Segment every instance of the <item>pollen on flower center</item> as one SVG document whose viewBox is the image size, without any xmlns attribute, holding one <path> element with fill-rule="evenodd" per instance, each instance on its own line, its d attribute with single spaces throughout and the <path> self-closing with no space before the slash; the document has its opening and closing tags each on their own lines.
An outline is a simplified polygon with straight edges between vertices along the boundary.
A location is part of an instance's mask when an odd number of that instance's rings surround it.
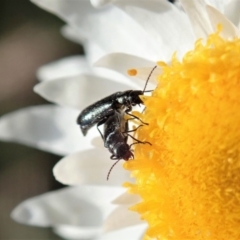
<svg viewBox="0 0 240 240">
<path fill-rule="evenodd" d="M 150 97 L 143 98 L 146 109 L 140 116 L 143 121 L 149 124 L 139 129 L 137 139 L 150 142 L 153 146 L 137 144 L 134 151 L 135 159 L 124 163 L 125 168 L 131 171 L 136 180 L 136 184 L 125 183 L 131 192 L 141 196 L 142 202 L 131 208 L 141 214 L 142 218 L 150 224 L 145 236 L 155 239 L 174 239 L 178 240 L 187 239 L 200 240 L 204 239 L 221 240 L 231 239 L 232 240 L 240 240 L 240 89 L 240 38 L 229 41 L 223 39 L 217 34 L 210 35 L 205 45 L 200 40 L 196 42 L 194 50 L 187 52 L 181 63 L 174 55 L 171 65 L 162 64 L 163 73 L 158 78 L 158 85 Z"/>
</svg>

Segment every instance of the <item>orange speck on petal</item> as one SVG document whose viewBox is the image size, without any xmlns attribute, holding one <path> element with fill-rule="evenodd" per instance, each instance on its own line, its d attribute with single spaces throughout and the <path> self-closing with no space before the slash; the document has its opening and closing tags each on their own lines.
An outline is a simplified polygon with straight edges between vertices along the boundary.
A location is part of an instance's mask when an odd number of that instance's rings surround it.
<svg viewBox="0 0 240 240">
<path fill-rule="evenodd" d="M 130 69 L 127 71 L 128 75 L 132 76 L 136 76 L 137 74 L 137 70 L 135 69 Z"/>
</svg>

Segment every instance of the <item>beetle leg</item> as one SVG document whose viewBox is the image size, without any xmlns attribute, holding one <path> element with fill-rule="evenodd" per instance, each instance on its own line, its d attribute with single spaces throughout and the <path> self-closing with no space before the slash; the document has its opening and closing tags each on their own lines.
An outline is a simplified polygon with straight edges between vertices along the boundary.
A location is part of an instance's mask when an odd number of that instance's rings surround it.
<svg viewBox="0 0 240 240">
<path fill-rule="evenodd" d="M 139 125 L 138 127 L 132 130 L 129 130 L 122 133 L 127 133 L 134 132 L 141 127 L 145 125 Z"/>
<path fill-rule="evenodd" d="M 127 144 L 128 135 L 124 133 L 127 133 L 129 128 L 128 121 L 128 119 L 125 123 L 125 130 L 127 130 L 121 133 L 125 136 L 124 138 L 124 140 Z"/>
<path fill-rule="evenodd" d="M 137 119 L 138 120 L 145 125 L 148 125 L 148 123 L 143 122 L 141 119 L 134 115 L 129 113 L 132 109 L 132 107 L 128 107 L 125 111 L 126 114 L 134 118 L 128 120 L 132 120 Z"/>
<path fill-rule="evenodd" d="M 127 140 L 128 136 L 133 137 L 127 133 L 134 132 L 141 127 L 145 125 L 139 125 L 138 127 L 132 130 L 130 130 L 129 131 L 127 126 L 125 129 L 127 129 L 127 131 L 122 132 L 122 134 L 126 135 L 125 136 L 124 141 L 127 142 Z M 126 123 L 127 125 L 127 122 Z"/>
<path fill-rule="evenodd" d="M 98 130 L 103 140 L 104 140 L 103 135 L 99 128 L 99 126 L 105 123 L 107 119 L 108 118 L 104 118 L 102 121 L 98 122 L 97 126 L 97 130 Z"/>
<path fill-rule="evenodd" d="M 143 144 L 147 144 L 152 145 L 151 143 L 146 141 L 144 142 L 139 140 L 135 138 L 129 134 L 126 134 L 137 142 L 131 144 L 130 147 L 135 144 L 141 144 L 139 143 Z"/>
<path fill-rule="evenodd" d="M 131 144 L 130 143 L 130 147 L 131 147 L 136 144 L 146 144 L 153 145 L 149 142 L 145 141 L 146 142 L 138 141 L 136 142 L 135 142 Z"/>
</svg>

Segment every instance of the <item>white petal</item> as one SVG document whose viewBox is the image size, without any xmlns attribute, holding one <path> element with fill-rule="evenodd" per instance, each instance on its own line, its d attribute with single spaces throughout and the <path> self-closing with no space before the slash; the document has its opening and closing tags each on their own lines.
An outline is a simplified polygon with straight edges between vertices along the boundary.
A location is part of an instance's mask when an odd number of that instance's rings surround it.
<svg viewBox="0 0 240 240">
<path fill-rule="evenodd" d="M 103 141 L 101 137 L 100 138 L 100 133 L 99 136 L 92 139 L 91 140 L 92 145 L 96 147 L 101 148 L 103 147 Z"/>
<path fill-rule="evenodd" d="M 40 7 L 50 12 L 54 13 L 57 11 L 55 10 L 59 8 L 59 4 L 58 0 L 50 0 L 52 1 L 44 0 L 29 0 L 34 3 Z"/>
<path fill-rule="evenodd" d="M 83 30 L 88 40 L 89 39 L 95 39 L 100 48 L 104 50 L 105 54 L 113 52 L 122 52 L 131 54 L 139 56 L 143 56 L 147 59 L 155 61 L 160 57 L 161 52 L 158 45 L 155 40 L 149 36 L 143 28 L 133 19 L 121 10 L 117 8 L 114 7 L 106 9 L 109 10 L 102 12 L 97 15 L 93 15 L 84 22 L 76 21 L 72 24 L 77 26 Z"/>
<path fill-rule="evenodd" d="M 127 77 L 129 77 L 128 73 L 127 72 L 129 69 L 143 67 L 152 67 L 156 65 L 156 63 L 145 59 L 143 58 L 128 54 L 120 53 L 114 53 L 106 55 L 105 56 L 101 58 L 96 62 L 95 61 L 94 66 L 99 67 L 107 68 L 115 71 L 119 72 Z"/>
<path fill-rule="evenodd" d="M 216 30 L 214 29 L 213 29 L 211 24 L 209 18 L 208 14 L 207 14 L 205 6 L 206 6 L 205 2 L 202 0 L 180 0 L 182 5 L 186 12 L 189 18 L 196 36 L 196 38 L 206 38 L 209 34 L 214 32 Z"/>
<path fill-rule="evenodd" d="M 81 134 L 79 127 L 76 123 L 76 119 L 79 113 L 78 111 L 58 107 L 50 105 L 44 105 L 42 106 L 30 107 L 19 110 L 5 115 L 0 118 L 0 139 L 6 141 L 13 141 L 25 144 L 43 150 L 61 155 L 65 155 L 82 149 L 86 149 L 92 147 L 91 142 L 86 140 Z M 97 130 L 95 135 L 89 131 L 89 134 L 93 136 L 97 136 Z"/>
<path fill-rule="evenodd" d="M 136 75 L 132 76 L 129 76 L 133 79 L 139 79 L 143 80 L 144 86 L 145 86 L 147 80 L 148 80 L 147 87 L 147 89 L 152 89 L 156 87 L 157 81 L 157 76 L 161 75 L 162 73 L 162 68 L 158 67 L 159 66 L 156 66 L 152 67 L 139 68 L 133 69 L 136 71 Z M 143 90 L 143 85 L 142 88 Z"/>
<path fill-rule="evenodd" d="M 104 19 L 109 19 L 110 23 L 112 20 L 106 15 L 111 15 L 112 18 L 118 21 L 119 17 L 116 15 L 122 15 L 122 13 L 116 13 L 116 9 L 111 8 L 111 10 L 108 9 L 107 12 L 103 11 L 103 12 L 93 7 L 92 6 L 89 0 L 82 1 L 74 0 L 51 0 L 50 5 L 48 0 L 30 0 L 35 4 L 55 14 L 61 18 L 68 23 L 69 27 L 64 29 L 63 30 L 63 34 L 74 41 L 82 43 L 86 49 L 88 60 L 93 58 L 89 52 L 89 40 L 93 46 L 98 49 L 97 54 L 94 54 L 94 62 L 101 56 L 98 54 L 104 55 L 110 51 L 117 51 L 117 49 L 108 50 L 111 44 L 107 44 L 107 50 L 102 45 L 103 43 L 99 40 L 100 36 L 99 37 L 98 32 L 103 33 L 109 32 L 107 25 Z M 118 31 L 113 23 L 114 30 L 114 34 L 116 31 L 120 38 L 122 32 L 120 27 Z M 95 42 L 93 45 L 92 41 L 94 39 Z M 72 33 L 74 28 L 75 34 Z M 88 39 L 88 43 L 84 41 Z M 115 46 L 121 46 L 120 44 Z"/>
<path fill-rule="evenodd" d="M 142 224 L 137 226 L 129 227 L 125 228 L 118 231 L 110 232 L 111 233 L 106 233 L 102 235 L 100 230 L 99 229 L 93 228 L 81 228 L 73 226 L 59 226 L 55 228 L 54 227 L 54 232 L 62 237 L 66 239 L 75 240 L 84 240 L 88 239 L 88 240 L 92 239 L 97 240 L 126 240 L 124 239 L 131 240 L 139 240 L 143 239 L 143 236 L 147 228 L 147 226 Z M 93 238 L 100 234 L 102 237 L 97 238 Z"/>
<path fill-rule="evenodd" d="M 89 0 L 82 1 L 80 0 L 50 0 L 52 1 L 46 0 L 31 0 L 31 2 L 32 2 L 38 6 L 50 12 L 55 14 L 60 17 L 64 20 L 75 21 L 73 20 L 78 19 L 80 21 L 86 19 L 87 15 L 98 11 L 94 8 L 93 8 Z"/>
<path fill-rule="evenodd" d="M 90 227 L 97 228 L 102 226 L 103 221 L 115 208 L 110 202 L 125 190 L 123 188 L 111 187 L 82 186 L 80 187 L 71 187 L 47 193 L 27 200 L 18 205 L 13 211 L 11 215 L 13 219 L 21 223 L 32 225 L 45 227 L 63 225 L 70 225 L 82 227 Z"/>
<path fill-rule="evenodd" d="M 84 44 L 86 40 L 83 36 L 80 30 L 77 28 L 73 26 L 67 25 L 66 25 L 61 28 L 61 33 L 65 38 L 69 39 L 69 40 L 79 44 L 80 42 L 80 44 Z"/>
<path fill-rule="evenodd" d="M 77 240 L 96 239 L 96 237 L 100 236 L 102 232 L 102 229 L 99 227 L 80 227 L 68 225 L 60 225 L 56 227 L 54 227 L 54 232 L 58 235 L 65 239 L 72 240 Z"/>
<path fill-rule="evenodd" d="M 240 9 L 240 1 L 238 0 L 231 0 L 225 7 L 225 11 L 224 13 L 233 24 L 235 24 L 235 26 L 240 26 L 240 13 L 239 15 Z"/>
<path fill-rule="evenodd" d="M 93 74 L 101 77 L 114 79 L 119 82 L 129 84 L 129 80 L 120 74 L 116 72 L 98 68 L 93 68 L 92 65 L 96 60 L 105 55 L 104 51 L 94 42 L 90 40 L 86 41 L 81 38 L 82 37 L 78 30 L 71 26 L 67 25 L 62 28 L 62 32 L 65 37 L 71 40 L 73 40 L 79 43 L 81 41 L 84 46 L 86 57 L 80 56 L 75 56 L 66 58 L 46 65 L 40 68 L 38 72 L 38 77 L 41 80 L 49 80 L 71 76 L 84 73 Z"/>
<path fill-rule="evenodd" d="M 46 81 L 53 80 L 60 78 L 68 77 L 78 75 L 82 73 L 86 73 L 90 71 L 91 68 L 87 62 L 85 57 L 81 56 L 71 56 L 73 57 L 68 57 L 48 64 L 43 66 L 38 70 L 37 75 L 38 79 L 42 81 Z"/>
<path fill-rule="evenodd" d="M 140 219 L 140 215 L 137 213 L 129 210 L 129 205 L 123 205 L 125 206 L 121 206 L 112 211 L 112 212 L 107 218 L 104 223 L 104 230 L 107 232 L 114 231 L 128 227 L 141 224 L 144 224 L 144 221 Z"/>
<path fill-rule="evenodd" d="M 91 65 L 92 66 L 94 62 L 100 58 L 105 55 L 105 50 L 101 48 L 101 46 L 92 40 L 91 39 L 87 39 L 89 40 L 85 42 L 84 47 L 86 54 L 86 56 L 88 60 Z"/>
<path fill-rule="evenodd" d="M 104 50 L 105 54 L 111 52 L 124 52 L 135 53 L 139 55 L 143 52 L 145 57 L 150 56 L 148 57 L 153 58 L 153 55 L 158 56 L 152 49 L 153 45 L 150 43 L 155 41 L 145 34 L 145 30 L 141 28 L 138 24 L 118 9 L 112 7 L 103 12 L 99 12 L 98 14 L 92 15 L 88 18 L 76 17 L 79 15 L 74 15 L 74 9 L 71 13 L 74 17 L 67 16 L 65 19 L 70 25 L 78 27 L 81 31 L 82 36 L 84 36 L 89 40 L 95 39 L 95 41 L 99 46 L 99 48 Z M 151 48 L 144 50 L 147 45 L 151 45 Z M 119 23 L 119 19 L 121 19 L 121 26 Z M 131 34 L 131 37 L 128 35 Z M 107 33 L 111 32 L 111 34 Z M 108 19 L 108 21 L 105 20 Z M 145 35 L 145 37 L 142 36 Z"/>
<path fill-rule="evenodd" d="M 213 28 L 216 30 L 217 26 L 220 23 L 222 25 L 223 29 L 220 35 L 226 39 L 233 38 L 239 35 L 240 33 L 237 27 L 230 21 L 221 13 L 216 9 L 213 7 L 209 5 L 207 5 L 206 8 L 207 12 L 208 12 L 211 23 Z"/>
<path fill-rule="evenodd" d="M 48 81 L 42 82 L 38 84 L 34 87 L 34 91 L 49 101 L 59 104 L 59 105 L 76 108 L 81 110 L 87 106 L 118 91 L 124 91 L 129 89 L 129 86 L 93 75 L 80 75 L 73 77 L 65 78 L 52 81 Z"/>
<path fill-rule="evenodd" d="M 146 224 L 143 224 L 135 226 L 131 227 L 128 227 L 121 230 L 112 232 L 105 234 L 101 237 L 96 239 L 97 240 L 139 240 L 143 239 L 144 234 L 147 228 L 147 226 Z"/>
<path fill-rule="evenodd" d="M 224 8 L 225 4 L 228 0 L 205 0 L 207 4 L 208 4 L 212 6 L 216 9 L 222 13 L 224 12 Z"/>
<path fill-rule="evenodd" d="M 126 181 L 132 181 L 130 178 L 130 173 L 123 168 L 121 162 L 120 162 L 113 168 L 108 181 L 107 180 L 107 176 L 111 167 L 115 161 L 110 160 L 110 152 L 105 148 L 100 149 L 96 148 L 90 150 L 82 151 L 68 156 L 59 161 L 55 166 L 53 170 L 55 178 L 63 184 L 74 185 L 86 184 L 91 185 L 116 185 L 120 186 L 122 184 Z"/>
<path fill-rule="evenodd" d="M 133 205 L 140 202 L 141 200 L 140 196 L 135 194 L 131 194 L 131 193 L 126 192 L 124 193 L 116 198 L 116 199 L 113 200 L 112 203 L 118 205 Z"/>
<path fill-rule="evenodd" d="M 179 20 L 176 20 L 176 24 L 172 24 L 173 33 L 166 28 L 165 24 L 170 20 L 175 19 L 175 13 L 173 18 L 166 18 L 166 23 L 161 23 L 163 34 L 168 34 L 165 41 L 162 45 L 158 45 L 162 38 L 153 37 L 148 32 L 155 28 L 151 27 L 152 21 L 148 21 L 149 25 L 142 27 L 143 22 L 138 23 L 132 16 L 113 6 L 98 10 L 98 11 L 91 6 L 89 1 L 58 0 L 58 5 L 54 0 L 51 4 L 49 8 L 47 0 L 33 0 L 34 2 L 42 7 L 47 9 L 59 16 L 70 25 L 77 28 L 81 33 L 81 38 L 85 38 L 90 40 L 94 39 L 99 48 L 103 50 L 105 54 L 113 52 L 123 52 L 139 56 L 143 56 L 147 59 L 150 59 L 156 61 L 160 59 L 164 60 L 165 53 L 171 55 L 175 49 L 171 50 L 165 44 L 175 43 L 173 45 L 177 47 L 181 45 L 180 50 L 183 50 L 185 46 L 189 46 L 189 41 L 191 44 L 191 34 L 188 34 L 189 27 L 185 28 L 185 34 L 175 29 L 179 24 Z M 168 10 L 170 9 L 162 9 L 162 6 L 158 8 L 162 11 Z M 148 11 L 150 15 L 155 13 L 154 12 Z M 167 38 L 170 33 L 171 39 Z M 164 15 L 168 16 L 168 12 Z M 150 29 L 144 28 L 148 26 Z M 162 16 L 162 13 L 157 16 Z M 145 22 L 148 19 L 144 18 Z M 140 10 L 143 11 L 144 7 Z M 187 26 L 190 25 L 186 22 Z M 138 13 L 142 15 L 140 11 Z M 159 3 L 158 3 L 160 5 L 164 5 Z"/>
<path fill-rule="evenodd" d="M 111 2 L 113 0 L 90 0 L 90 1 L 94 7 L 101 7 Z"/>
<path fill-rule="evenodd" d="M 158 57 L 158 54 L 152 48 L 146 49 L 146 46 L 151 45 L 152 39 L 147 36 L 142 28 L 133 20 L 120 10 L 114 7 L 109 8 L 102 10 L 98 10 L 91 5 L 89 1 L 58 0 L 52 0 L 50 4 L 48 0 L 31 0 L 37 5 L 53 13 L 60 17 L 70 25 L 78 28 L 81 33 L 82 37 L 89 39 L 95 39 L 95 42 L 99 45 L 100 49 L 103 49 L 105 54 L 111 52 L 124 52 L 135 53 L 140 56 L 143 55 L 147 58 L 150 57 L 150 59 Z"/>
<path fill-rule="evenodd" d="M 194 36 L 187 18 L 181 11 L 172 4 L 167 1 L 158 1 L 154 0 L 142 1 L 137 1 L 133 0 L 125 1 L 120 0 L 113 3 L 120 8 L 125 12 L 138 23 L 145 32 L 142 38 L 150 37 L 151 41 L 150 40 L 147 46 L 147 50 L 154 49 L 158 55 L 158 60 L 169 61 L 174 51 L 178 51 L 179 55 L 182 56 L 189 48 L 193 44 L 194 40 Z M 141 55 L 145 57 L 147 55 Z"/>
<path fill-rule="evenodd" d="M 68 25 L 65 25 L 61 30 L 62 35 L 66 38 L 72 41 L 77 43 L 81 43 L 84 47 L 85 53 L 86 53 L 86 57 L 90 65 L 100 58 L 101 57 L 105 55 L 105 53 L 103 49 L 93 40 L 95 39 L 88 39 L 87 41 L 84 35 L 80 29 L 76 27 Z"/>
<path fill-rule="evenodd" d="M 64 25 L 66 26 L 62 27 L 61 32 L 64 37 L 74 42 L 82 44 L 84 47 L 84 49 L 87 61 L 88 61 L 90 66 L 92 66 L 94 62 L 100 58 L 105 55 L 105 51 L 99 46 L 95 40 L 95 38 L 93 39 L 86 39 L 86 37 L 82 30 L 76 27 L 77 26 L 68 25 Z M 93 72 L 95 71 L 94 67 L 92 70 L 91 68 L 91 72 Z"/>
</svg>

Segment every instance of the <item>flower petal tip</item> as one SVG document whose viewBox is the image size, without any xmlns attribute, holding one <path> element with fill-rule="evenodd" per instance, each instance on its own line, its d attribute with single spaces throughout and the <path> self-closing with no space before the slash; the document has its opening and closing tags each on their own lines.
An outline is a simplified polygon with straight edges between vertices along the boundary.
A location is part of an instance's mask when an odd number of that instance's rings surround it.
<svg viewBox="0 0 240 240">
<path fill-rule="evenodd" d="M 64 173 L 65 172 L 61 170 L 64 169 L 65 161 L 60 161 L 54 166 L 53 170 L 53 174 L 56 180 L 61 183 L 64 184 L 71 184 L 71 182 L 66 180 L 66 178 Z"/>
<path fill-rule="evenodd" d="M 13 210 L 11 214 L 11 218 L 17 222 L 26 224 L 30 224 L 31 216 L 32 215 L 30 210 L 28 209 L 30 208 L 23 207 L 22 208 L 20 204 L 19 206 L 18 206 Z"/>
</svg>

